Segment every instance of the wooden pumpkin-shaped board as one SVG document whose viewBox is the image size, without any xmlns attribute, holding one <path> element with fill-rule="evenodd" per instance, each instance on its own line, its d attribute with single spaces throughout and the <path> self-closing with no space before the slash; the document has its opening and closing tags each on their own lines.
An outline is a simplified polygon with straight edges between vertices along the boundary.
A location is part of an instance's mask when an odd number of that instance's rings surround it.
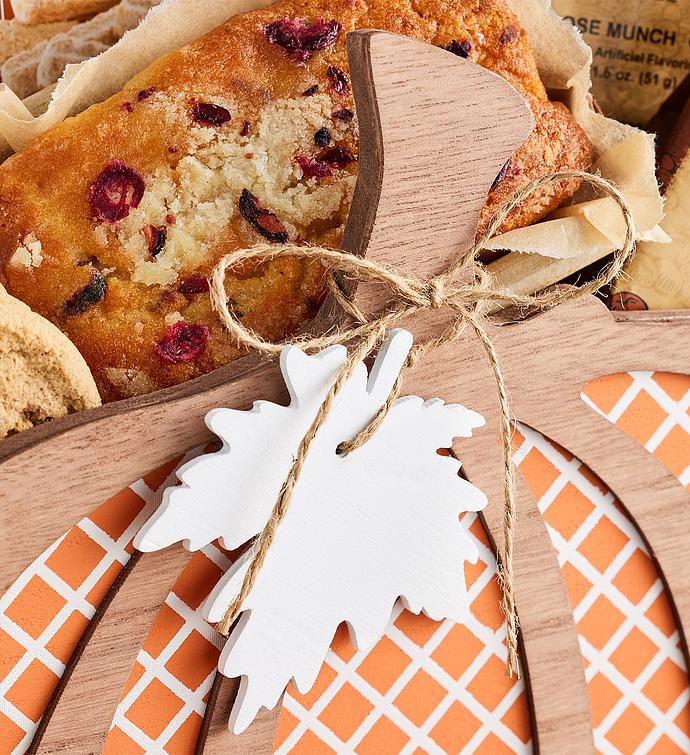
<svg viewBox="0 0 690 755">
<path fill-rule="evenodd" d="M 531 114 L 517 93 L 497 76 L 441 50 L 382 32 L 358 32 L 348 36 L 350 64 L 362 135 L 359 178 L 343 247 L 420 276 L 436 275 L 471 245 L 482 204 L 495 175 L 532 128 Z M 510 388 L 514 416 L 543 431 L 587 463 L 618 495 L 642 529 L 673 599 L 684 638 L 690 630 L 690 574 L 684 567 L 680 545 L 690 531 L 689 493 L 638 445 L 588 409 L 580 400 L 581 387 L 599 376 L 625 370 L 652 369 L 686 373 L 690 359 L 690 318 L 679 314 L 660 316 L 643 313 L 617 320 L 597 300 L 588 298 L 516 323 L 498 322 L 489 329 Z M 102 501 L 157 466 L 209 438 L 202 416 L 216 406 L 246 408 L 257 398 L 284 403 L 286 396 L 275 365 L 249 356 L 188 384 L 73 416 L 23 433 L 0 446 L 0 528 L 4 557 L 0 565 L 3 591 L 55 539 Z M 189 556 L 180 547 L 133 557 L 102 604 L 53 695 L 31 750 L 50 753 L 70 746 L 76 752 L 100 752 L 122 688 L 152 617 Z M 580 753 L 592 750 L 592 725 L 574 622 L 552 545 L 534 500 L 520 482 L 515 582 L 536 744 L 541 752 Z M 501 548 L 501 470 L 495 386 L 480 345 L 469 339 L 437 350 L 406 375 L 403 392 L 465 403 L 485 415 L 489 427 L 461 449 L 467 476 L 490 496 L 485 519 L 495 544 Z M 269 751 L 273 737 L 276 713 L 266 712 L 240 737 L 227 733 L 227 709 L 236 691 L 236 681 L 216 677 L 197 751 L 215 752 Z M 405 324 L 420 338 L 436 330 L 442 315 L 438 313 Z M 385 296 L 362 285 L 357 303 L 374 311 L 385 302 Z M 316 325 L 324 328 L 338 314 L 328 301 Z M 536 589 L 550 600 L 534 599 Z"/>
</svg>

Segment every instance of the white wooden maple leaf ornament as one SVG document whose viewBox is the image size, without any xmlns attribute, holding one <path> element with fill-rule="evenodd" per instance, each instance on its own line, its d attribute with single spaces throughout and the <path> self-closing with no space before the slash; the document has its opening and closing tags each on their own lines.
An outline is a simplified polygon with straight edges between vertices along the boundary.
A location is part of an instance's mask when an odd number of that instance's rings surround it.
<svg viewBox="0 0 690 755">
<path fill-rule="evenodd" d="M 414 614 L 422 611 L 431 618 L 464 621 L 469 611 L 464 578 L 464 561 L 477 562 L 477 550 L 459 521 L 460 512 L 481 510 L 486 504 L 485 494 L 458 475 L 459 461 L 436 453 L 484 424 L 482 416 L 461 406 L 412 396 L 398 399 L 371 440 L 346 456 L 337 455 L 336 447 L 367 425 L 385 401 L 412 345 L 412 335 L 404 330 L 393 330 L 380 350 L 370 374 L 361 362 L 339 395 L 313 443 L 292 496 L 290 507 L 219 660 L 219 671 L 229 677 L 243 676 L 228 725 L 237 734 L 245 729 L 262 706 L 274 707 L 291 678 L 301 693 L 311 689 L 339 623 L 347 622 L 356 649 L 371 647 L 384 632 L 397 599 Z M 291 399 L 288 407 L 258 400 L 250 411 L 215 409 L 207 414 L 206 423 L 225 443 L 220 451 L 197 458 L 177 471 L 183 485 L 166 489 L 161 506 L 140 531 L 134 543 L 140 551 L 158 550 L 181 540 L 193 551 L 219 538 L 226 549 L 237 549 L 264 528 L 296 451 L 348 354 L 343 346 L 332 346 L 311 357 L 292 345 L 281 352 L 280 365 Z M 253 553 L 248 551 L 234 563 L 206 600 L 204 615 L 210 621 L 219 621 L 238 592 Z"/>
</svg>

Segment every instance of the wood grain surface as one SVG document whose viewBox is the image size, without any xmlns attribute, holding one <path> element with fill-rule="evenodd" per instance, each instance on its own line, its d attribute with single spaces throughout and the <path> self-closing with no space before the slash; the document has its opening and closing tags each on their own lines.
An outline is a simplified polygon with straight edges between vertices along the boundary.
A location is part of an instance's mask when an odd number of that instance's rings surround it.
<svg viewBox="0 0 690 755">
<path fill-rule="evenodd" d="M 641 528 L 670 591 L 682 634 L 688 633 L 687 599 L 690 581 L 681 546 L 690 532 L 690 493 L 645 449 L 592 410 L 579 396 L 586 383 L 613 372 L 652 369 L 686 373 L 690 364 L 690 319 L 684 317 L 637 318 L 618 322 L 599 300 L 589 297 L 519 323 L 491 326 L 489 335 L 497 349 L 511 397 L 513 415 L 563 445 L 597 473 L 618 496 Z M 552 545 L 537 506 L 522 484 L 516 538 L 515 588 L 529 683 L 535 740 L 540 752 L 577 753 L 592 751 L 589 703 L 573 618 Z M 467 477 L 486 492 L 491 502 L 484 516 L 499 552 L 502 547 L 502 487 L 496 387 L 484 353 L 476 339 L 469 339 L 434 352 L 409 374 L 403 385 L 403 394 L 439 395 L 448 401 L 462 402 L 485 415 L 488 425 L 470 441 L 457 441 L 453 450 L 466 466 Z"/>
<path fill-rule="evenodd" d="M 209 699 L 205 721 L 206 726 L 202 731 L 197 744 L 197 752 L 206 755 L 251 755 L 271 752 L 278 720 L 282 706 L 282 697 L 272 711 L 262 708 L 250 726 L 240 735 L 231 735 L 228 730 L 228 721 L 239 687 L 240 679 L 228 679 L 217 673 L 212 695 Z"/>
<path fill-rule="evenodd" d="M 525 679 L 532 722 L 535 752 L 580 755 L 593 750 L 593 738 L 589 699 L 577 637 L 576 626 L 555 550 L 540 512 L 524 479 L 519 474 L 516 481 L 518 526 L 515 539 L 514 575 L 521 634 L 522 670 Z M 496 468 L 486 463 L 488 446 L 496 447 L 495 438 L 484 432 L 480 443 L 473 447 L 471 455 L 463 446 L 463 460 L 468 478 L 490 496 L 492 504 L 483 514 L 482 519 L 499 558 L 498 543 L 502 542 L 502 511 L 501 502 L 502 484 L 496 473 Z"/>
<path fill-rule="evenodd" d="M 377 32 L 358 32 L 348 37 L 351 69 L 362 131 L 360 175 L 344 243 L 345 248 L 420 275 L 434 275 L 471 244 L 481 204 L 496 173 L 529 131 L 531 114 L 512 89 L 500 79 L 469 62 L 411 40 Z M 596 419 L 578 396 L 586 383 L 605 374 L 634 369 L 656 369 L 687 373 L 690 359 L 690 318 L 673 315 L 616 321 L 600 302 L 589 298 L 514 324 L 498 324 L 490 328 L 510 390 L 514 415 L 560 442 L 600 473 L 642 525 L 672 593 L 683 631 L 688 628 L 689 573 L 676 555 L 690 532 L 688 494 L 656 464 L 643 459 L 645 451 Z M 248 407 L 253 399 L 285 400 L 285 390 L 273 364 L 250 357 L 182 386 L 77 415 L 23 433 L 0 446 L 0 543 L 7 558 L 0 565 L 0 585 L 5 588 L 47 545 L 97 504 L 158 465 L 209 438 L 201 418 L 212 406 Z M 581 658 L 571 611 L 554 552 L 535 503 L 521 482 L 515 577 L 537 748 L 544 753 L 584 753 L 592 750 L 591 722 Z M 455 452 L 465 463 L 468 475 L 491 498 L 485 521 L 500 549 L 501 486 L 496 391 L 481 346 L 470 338 L 434 352 L 405 377 L 404 392 L 462 403 L 485 414 L 488 426 L 471 441 L 456 443 Z M 129 610 L 126 588 L 148 564 L 148 555 L 132 573 L 88 645 L 68 687 L 73 702 L 101 684 L 98 663 L 116 638 L 112 610 Z M 222 713 L 211 706 L 208 751 L 269 751 L 273 737 L 272 727 L 260 727 L 250 742 L 238 745 L 216 720 Z M 120 673 L 111 683 L 120 689 L 144 633 L 140 627 L 114 651 Z M 61 706 L 69 701 L 63 694 L 43 741 L 59 746 L 78 733 L 57 728 Z M 404 324 L 420 337 L 439 328 L 438 313 Z M 148 590 L 162 595 L 177 574 L 148 574 Z M 363 286 L 357 302 L 379 308 L 386 297 Z M 234 692 L 231 684 L 219 686 L 219 700 L 225 705 Z M 97 704 L 99 727 L 115 707 Z M 88 741 L 98 741 L 91 722 L 80 719 Z M 90 647 L 103 636 L 100 655 Z M 17 532 L 17 520 L 27 524 Z"/>
<path fill-rule="evenodd" d="M 0 561 L 0 592 L 4 592 L 22 571 L 51 543 L 100 504 L 125 487 L 180 454 L 211 439 L 212 435 L 202 420 L 208 410 L 231 403 L 239 408 L 249 408 L 258 395 L 279 403 L 287 401 L 287 393 L 275 365 L 255 357 L 247 357 L 195 380 L 155 394 L 114 403 L 33 428 L 6 440 L 0 446 L 0 546 L 6 557 Z M 19 511 L 30 517 L 31 527 L 17 528 L 15 517 Z"/>
<path fill-rule="evenodd" d="M 401 36 L 374 31 L 365 31 L 347 36 L 350 72 L 358 86 L 353 87 L 361 132 L 357 186 L 343 240 L 343 249 L 381 261 L 387 261 L 409 274 L 429 276 L 443 272 L 456 257 L 472 245 L 482 207 L 497 173 L 534 128 L 534 117 L 523 99 L 505 80 L 470 61 Z M 364 304 L 362 292 L 358 292 L 359 304 Z"/>
<path fill-rule="evenodd" d="M 687 372 L 690 365 L 690 319 L 683 315 L 674 320 L 669 316 L 636 317 L 618 323 L 599 300 L 588 298 L 541 315 L 519 325 L 496 328 L 490 333 L 498 350 L 511 392 L 513 415 L 565 447 L 600 476 L 604 483 L 618 496 L 641 531 L 658 566 L 678 618 L 680 632 L 686 639 L 690 628 L 688 608 L 689 575 L 680 546 L 690 534 L 690 493 L 646 450 L 586 405 L 580 398 L 580 390 L 591 381 L 616 371 L 656 369 L 672 372 Z M 464 395 L 454 390 L 449 376 L 447 399 L 454 394 L 477 409 L 483 402 L 488 412 L 495 387 L 486 367 L 482 370 L 483 353 L 469 342 L 465 348 L 446 354 L 446 365 L 461 358 L 470 363 L 462 366 L 462 381 L 467 380 Z M 486 490 L 496 485 L 497 447 L 493 451 L 493 459 L 478 458 L 481 479 L 476 478 L 479 446 L 473 443 L 455 449 L 468 461 L 470 478 Z M 525 624 L 526 612 L 534 607 L 517 597 L 530 674 L 536 716 L 545 708 L 535 703 L 539 686 L 550 676 L 531 673 L 529 644 L 535 633 Z M 443 363 L 422 365 L 419 386 L 445 368 Z M 522 549 L 527 549 L 524 515 L 518 525 L 517 555 L 520 562 Z M 542 595 L 544 575 L 528 581 L 533 601 Z M 572 713 L 572 707 L 560 707 L 563 715 Z M 517 590 L 524 589 L 518 574 Z M 562 732 L 561 724 L 556 735 L 555 745 Z"/>
</svg>

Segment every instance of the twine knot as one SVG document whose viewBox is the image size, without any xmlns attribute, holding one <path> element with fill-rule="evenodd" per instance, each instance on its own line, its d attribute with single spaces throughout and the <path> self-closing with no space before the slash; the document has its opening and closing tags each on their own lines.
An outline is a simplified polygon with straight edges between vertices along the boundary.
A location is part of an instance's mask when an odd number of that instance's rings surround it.
<svg viewBox="0 0 690 755">
<path fill-rule="evenodd" d="M 430 306 L 433 309 L 439 309 L 445 305 L 445 281 L 440 277 L 430 279 L 427 288 L 427 294 Z"/>
<path fill-rule="evenodd" d="M 211 302 L 225 328 L 239 345 L 268 354 L 277 354 L 290 342 L 306 350 L 320 350 L 335 343 L 356 342 L 352 350 L 300 444 L 267 523 L 252 545 L 253 555 L 239 592 L 216 629 L 223 634 L 228 634 L 256 580 L 286 512 L 311 444 L 328 414 L 336 397 L 355 369 L 384 339 L 387 331 L 401 320 L 422 310 L 447 308 L 455 315 L 450 325 L 430 339 L 414 345 L 383 406 L 369 424 L 356 437 L 339 444 L 338 453 L 351 453 L 370 439 L 381 425 L 400 392 L 404 373 L 432 349 L 458 340 L 468 327 L 482 345 L 496 384 L 500 423 L 504 509 L 503 516 L 504 547 L 499 559 L 499 576 L 503 593 L 502 603 L 507 625 L 507 675 L 518 674 L 518 623 L 513 584 L 513 545 L 515 524 L 514 475 L 511 444 L 512 422 L 507 389 L 496 352 L 483 324 L 484 315 L 507 306 L 545 309 L 592 293 L 616 279 L 634 252 L 635 222 L 627 201 L 613 184 L 600 176 L 578 171 L 556 173 L 530 182 L 499 208 L 482 237 L 441 274 L 428 280 L 422 280 L 343 251 L 323 247 L 261 244 L 226 255 L 219 261 L 212 274 L 210 292 Z M 579 287 L 553 288 L 531 295 L 522 295 L 498 286 L 477 258 L 489 239 L 496 234 L 510 212 L 526 197 L 546 184 L 569 179 L 584 182 L 612 198 L 620 210 L 626 226 L 624 243 L 595 279 Z M 265 262 L 287 256 L 320 262 L 327 270 L 330 290 L 354 324 L 337 329 L 327 335 L 292 339 L 283 343 L 271 343 L 242 324 L 229 308 L 224 283 L 227 270 L 246 261 Z M 343 292 L 337 282 L 341 274 L 360 281 L 379 282 L 391 292 L 387 309 L 369 319 Z M 453 285 L 453 280 L 462 270 L 464 282 Z"/>
</svg>

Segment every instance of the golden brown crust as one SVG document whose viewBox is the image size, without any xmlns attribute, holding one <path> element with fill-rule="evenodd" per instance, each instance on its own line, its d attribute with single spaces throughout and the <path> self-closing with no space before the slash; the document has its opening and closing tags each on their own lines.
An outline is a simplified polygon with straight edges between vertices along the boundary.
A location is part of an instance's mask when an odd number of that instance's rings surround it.
<svg viewBox="0 0 690 755">
<path fill-rule="evenodd" d="M 63 21 L 29 26 L 21 23 L 16 19 L 10 20 L 0 20 L 0 64 L 12 56 L 20 52 L 31 48 L 39 42 L 49 39 L 56 35 L 66 31 L 75 25 L 72 21 Z"/>
<path fill-rule="evenodd" d="M 507 166 L 504 180 L 500 181 L 489 194 L 482 212 L 479 233 L 483 230 L 491 217 L 519 188 L 534 179 L 556 172 L 587 169 L 591 163 L 591 144 L 563 103 L 537 100 L 529 97 L 529 103 L 534 113 L 536 124 L 531 136 L 515 154 Z M 580 182 L 575 179 L 546 185 L 510 213 L 499 231 L 503 232 L 529 225 L 557 208 L 579 188 Z"/>
<path fill-rule="evenodd" d="M 35 24 L 74 19 L 83 19 L 103 11 L 115 4 L 118 0 L 13 0 L 12 6 L 17 19 L 26 24 Z"/>
<path fill-rule="evenodd" d="M 333 168 L 331 176 L 308 178 L 294 163 L 298 154 L 310 159 L 323 153 L 314 143 L 316 128 L 327 127 L 331 145 L 357 155 L 357 122 L 335 118 L 332 113 L 354 108 L 351 91 L 334 91 L 334 70 L 347 71 L 344 32 L 357 28 L 381 28 L 445 47 L 452 42 L 470 41 L 470 57 L 504 77 L 527 97 L 535 113 L 538 129 L 516 155 L 489 199 L 483 216 L 521 185 L 556 168 L 587 168 L 590 143 L 563 106 L 549 102 L 521 28 L 502 0 L 420 0 L 414 3 L 395 0 L 285 0 L 269 8 L 238 16 L 201 39 L 161 59 L 129 83 L 123 92 L 56 127 L 0 168 L 0 277 L 14 294 L 61 327 L 77 345 L 92 368 L 104 401 L 176 383 L 213 369 L 238 355 L 210 308 L 207 294 L 184 292 L 192 275 L 207 276 L 221 255 L 261 238 L 239 209 L 238 197 L 245 188 L 272 212 L 291 240 L 338 245 L 347 213 L 357 164 L 348 160 Z M 320 268 L 284 259 L 227 280 L 228 295 L 247 323 L 272 339 L 285 337 L 316 311 L 323 287 Z M 106 164 L 116 159 L 142 177 L 146 187 L 140 205 L 115 224 L 96 219 L 87 195 Z M 265 25 L 282 18 L 335 19 L 343 26 L 335 41 L 299 66 L 284 48 L 267 40 Z M 191 361 L 166 361 L 160 356 L 162 340 L 178 319 L 210 330 L 204 349 Z M 573 187 L 550 187 L 522 207 L 509 222 L 517 226 L 535 221 L 569 197 Z M 195 103 L 213 103 L 226 109 L 231 119 L 214 125 L 194 121 Z M 75 313 L 74 296 L 100 274 L 106 295 Z M 148 225 L 167 231 L 163 253 L 152 255 L 151 233 L 145 236 Z M 40 265 L 26 255 L 27 239 L 35 238 L 42 244 Z M 318 83 L 318 94 L 304 95 Z"/>
</svg>

